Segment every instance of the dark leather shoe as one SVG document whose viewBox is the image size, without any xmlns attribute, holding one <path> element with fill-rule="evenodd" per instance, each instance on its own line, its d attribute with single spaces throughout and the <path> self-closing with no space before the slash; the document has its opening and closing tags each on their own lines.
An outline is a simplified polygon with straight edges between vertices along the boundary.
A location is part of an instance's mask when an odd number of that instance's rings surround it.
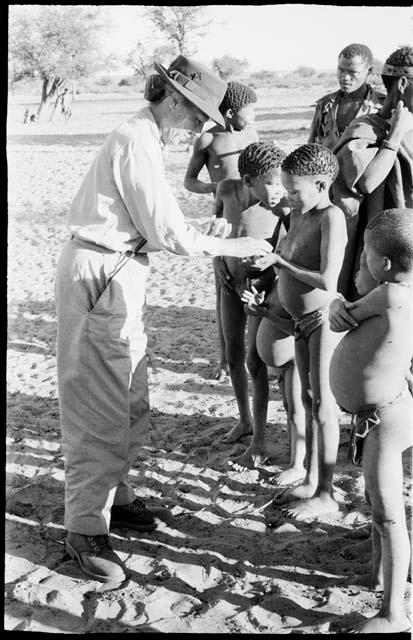
<svg viewBox="0 0 413 640">
<path fill-rule="evenodd" d="M 88 577 L 101 582 L 119 584 L 126 579 L 125 568 L 123 563 L 113 550 L 108 535 L 96 535 L 92 536 L 69 532 L 65 542 L 66 551 L 71 557 L 77 561 L 81 569 Z"/>
<path fill-rule="evenodd" d="M 125 505 L 113 505 L 111 512 L 111 527 L 124 527 L 140 531 L 150 531 L 155 530 L 156 526 L 153 514 L 147 509 L 142 501 L 136 498 L 133 502 Z"/>
</svg>

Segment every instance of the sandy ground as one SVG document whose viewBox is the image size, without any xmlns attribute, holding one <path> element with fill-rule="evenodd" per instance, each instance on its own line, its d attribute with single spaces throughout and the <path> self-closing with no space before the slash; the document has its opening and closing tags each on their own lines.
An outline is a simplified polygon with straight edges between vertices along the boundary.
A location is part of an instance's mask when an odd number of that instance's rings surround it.
<svg viewBox="0 0 413 640">
<path fill-rule="evenodd" d="M 105 591 L 101 584 L 85 580 L 76 565 L 63 551 L 63 456 L 60 439 L 55 356 L 56 326 L 53 287 L 57 257 L 67 236 L 66 217 L 72 197 L 107 132 L 136 110 L 136 100 L 78 102 L 71 122 L 22 125 L 24 105 L 16 99 L 10 103 L 8 119 L 9 224 L 8 235 L 8 389 L 5 630 L 60 633 L 168 632 L 197 633 L 335 633 L 347 624 L 375 614 L 382 596 L 361 586 L 341 586 L 341 580 L 370 570 L 370 550 L 355 547 L 365 533 L 363 526 L 370 521 L 361 470 L 347 463 L 345 455 L 349 432 L 348 419 L 343 417 L 339 452 L 334 484 L 340 512 L 312 522 L 290 520 L 270 504 L 276 490 L 273 480 L 288 464 L 286 421 L 277 384 L 272 379 L 267 434 L 271 455 L 270 463 L 259 470 L 235 470 L 227 461 L 247 448 L 248 442 L 226 445 L 221 439 L 237 421 L 237 408 L 229 381 L 218 383 L 211 377 L 218 355 L 214 309 L 214 290 L 211 260 L 182 258 L 164 252 L 151 256 L 151 272 L 148 295 L 149 378 L 152 410 L 150 434 L 130 477 L 137 494 L 154 507 L 163 507 L 156 532 L 138 535 L 122 529 L 113 534 L 113 545 L 129 569 L 129 579 L 119 591 Z M 287 152 L 305 140 L 316 92 L 261 94 L 256 121 L 262 138 L 274 138 Z M 181 184 L 189 156 L 183 144 L 172 149 L 167 160 L 167 176 L 186 215 L 198 226 L 207 222 L 211 211 L 211 198 L 187 193 Z M 411 457 L 404 454 L 406 506 L 410 521 L 411 487 Z M 410 586 L 408 582 L 405 605 L 410 606 Z M 350 549 L 350 560 L 341 554 Z"/>
</svg>

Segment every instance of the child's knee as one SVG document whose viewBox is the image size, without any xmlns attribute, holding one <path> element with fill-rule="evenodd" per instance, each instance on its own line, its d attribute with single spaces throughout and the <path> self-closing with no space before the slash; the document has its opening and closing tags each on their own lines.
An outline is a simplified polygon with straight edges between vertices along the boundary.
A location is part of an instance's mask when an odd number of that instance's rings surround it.
<svg viewBox="0 0 413 640">
<path fill-rule="evenodd" d="M 336 408 L 334 403 L 329 402 L 325 402 L 317 400 L 312 400 L 312 412 L 314 420 L 319 424 L 324 425 L 330 422 L 336 415 Z"/>
</svg>

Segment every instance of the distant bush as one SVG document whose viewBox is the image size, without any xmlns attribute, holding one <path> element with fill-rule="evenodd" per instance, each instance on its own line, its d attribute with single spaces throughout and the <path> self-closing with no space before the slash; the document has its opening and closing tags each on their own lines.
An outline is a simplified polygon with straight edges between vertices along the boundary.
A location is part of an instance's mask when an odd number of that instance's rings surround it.
<svg viewBox="0 0 413 640">
<path fill-rule="evenodd" d="M 131 82 L 129 78 L 123 78 L 119 81 L 118 86 L 131 86 Z"/>
</svg>

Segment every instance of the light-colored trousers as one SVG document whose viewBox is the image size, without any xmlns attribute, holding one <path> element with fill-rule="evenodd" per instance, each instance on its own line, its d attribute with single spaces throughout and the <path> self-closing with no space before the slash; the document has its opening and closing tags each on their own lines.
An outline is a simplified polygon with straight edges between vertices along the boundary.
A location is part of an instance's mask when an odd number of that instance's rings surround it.
<svg viewBox="0 0 413 640">
<path fill-rule="evenodd" d="M 56 280 L 57 339 L 57 366 L 60 418 L 65 459 L 65 527 L 68 531 L 91 535 L 107 534 L 109 530 L 110 511 L 113 504 L 128 504 L 136 498 L 133 489 L 128 482 L 128 472 L 148 429 L 149 419 L 145 318 L 145 288 L 148 270 L 148 259 L 146 255 L 139 255 L 128 260 L 108 283 L 110 276 L 125 258 L 122 254 L 96 247 L 71 239 L 65 244 L 58 264 Z"/>
</svg>

